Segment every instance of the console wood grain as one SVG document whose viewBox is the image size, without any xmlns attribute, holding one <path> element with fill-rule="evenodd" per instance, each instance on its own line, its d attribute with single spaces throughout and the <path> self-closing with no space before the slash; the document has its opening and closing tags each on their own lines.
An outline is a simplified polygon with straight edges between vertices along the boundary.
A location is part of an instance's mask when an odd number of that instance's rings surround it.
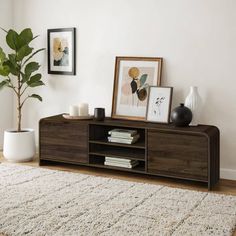
<svg viewBox="0 0 236 236">
<path fill-rule="evenodd" d="M 190 180 L 205 183 L 210 190 L 219 180 L 219 172 L 220 160 L 219 156 L 220 136 L 218 128 L 214 126 L 206 125 L 200 125 L 192 127 L 175 127 L 171 124 L 157 124 L 140 121 L 132 121 L 118 120 L 107 118 L 103 121 L 85 120 L 67 120 L 60 115 L 48 117 L 41 120 L 39 126 L 39 142 L 40 166 L 48 161 L 53 162 L 61 162 L 94 167 L 95 168 L 114 169 L 149 175 L 163 176 L 172 178 Z M 126 145 L 128 144 L 110 143 L 107 141 L 108 131 L 115 128 L 119 128 L 136 129 L 140 135 L 140 139 L 136 144 Z M 104 163 L 106 156 L 136 160 L 139 161 L 139 165 L 131 169 L 105 166 Z"/>
</svg>

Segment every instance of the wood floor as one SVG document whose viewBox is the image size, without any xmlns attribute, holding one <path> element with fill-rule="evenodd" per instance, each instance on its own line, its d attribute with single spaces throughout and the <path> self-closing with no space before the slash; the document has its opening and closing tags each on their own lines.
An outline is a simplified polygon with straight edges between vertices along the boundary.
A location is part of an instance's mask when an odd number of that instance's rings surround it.
<svg viewBox="0 0 236 236">
<path fill-rule="evenodd" d="M 176 180 L 168 178 L 155 177 L 138 174 L 124 172 L 105 169 L 86 167 L 57 163 L 56 164 L 55 163 L 51 164 L 45 165 L 41 167 L 56 170 L 67 171 L 77 173 L 88 174 L 98 176 L 108 177 L 120 179 L 128 181 L 132 181 L 152 184 L 156 184 L 168 186 L 193 190 L 202 191 L 208 191 L 207 186 L 199 183 L 192 182 L 180 180 Z M 223 194 L 228 194 L 236 196 L 236 181 L 231 180 L 227 180 L 221 179 L 211 192 Z M 39 167 L 38 158 L 35 158 L 32 162 L 20 163 L 18 165 L 24 165 L 36 167 Z M 0 152 L 0 162 L 4 163 L 7 162 L 2 156 Z M 236 236 L 236 232 L 232 236 Z"/>
</svg>

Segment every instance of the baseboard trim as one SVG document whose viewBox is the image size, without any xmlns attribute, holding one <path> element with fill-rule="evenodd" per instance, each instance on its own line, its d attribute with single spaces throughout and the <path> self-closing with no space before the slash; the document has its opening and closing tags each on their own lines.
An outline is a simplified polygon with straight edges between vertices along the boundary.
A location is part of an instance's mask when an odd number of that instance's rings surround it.
<svg viewBox="0 0 236 236">
<path fill-rule="evenodd" d="M 229 169 L 221 168 L 220 171 L 220 178 L 223 179 L 236 180 L 236 170 L 234 169 Z"/>
</svg>

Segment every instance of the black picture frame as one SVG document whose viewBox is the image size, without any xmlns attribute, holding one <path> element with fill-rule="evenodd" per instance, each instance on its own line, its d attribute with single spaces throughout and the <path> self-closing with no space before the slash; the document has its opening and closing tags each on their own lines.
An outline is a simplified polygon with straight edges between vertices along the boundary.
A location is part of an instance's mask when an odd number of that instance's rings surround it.
<svg viewBox="0 0 236 236">
<path fill-rule="evenodd" d="M 48 56 L 48 74 L 71 75 L 76 75 L 76 28 L 72 27 L 74 28 L 66 28 L 48 29 L 47 32 L 47 36 Z"/>
</svg>

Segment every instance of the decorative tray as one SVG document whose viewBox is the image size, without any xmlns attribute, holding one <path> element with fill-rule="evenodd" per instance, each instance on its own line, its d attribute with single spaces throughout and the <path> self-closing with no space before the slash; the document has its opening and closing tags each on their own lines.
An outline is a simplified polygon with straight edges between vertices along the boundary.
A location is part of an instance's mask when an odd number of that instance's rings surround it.
<svg viewBox="0 0 236 236">
<path fill-rule="evenodd" d="M 66 119 L 72 119 L 85 120 L 89 120 L 94 118 L 95 117 L 91 115 L 85 116 L 71 116 L 68 114 L 63 114 L 62 116 Z"/>
</svg>

